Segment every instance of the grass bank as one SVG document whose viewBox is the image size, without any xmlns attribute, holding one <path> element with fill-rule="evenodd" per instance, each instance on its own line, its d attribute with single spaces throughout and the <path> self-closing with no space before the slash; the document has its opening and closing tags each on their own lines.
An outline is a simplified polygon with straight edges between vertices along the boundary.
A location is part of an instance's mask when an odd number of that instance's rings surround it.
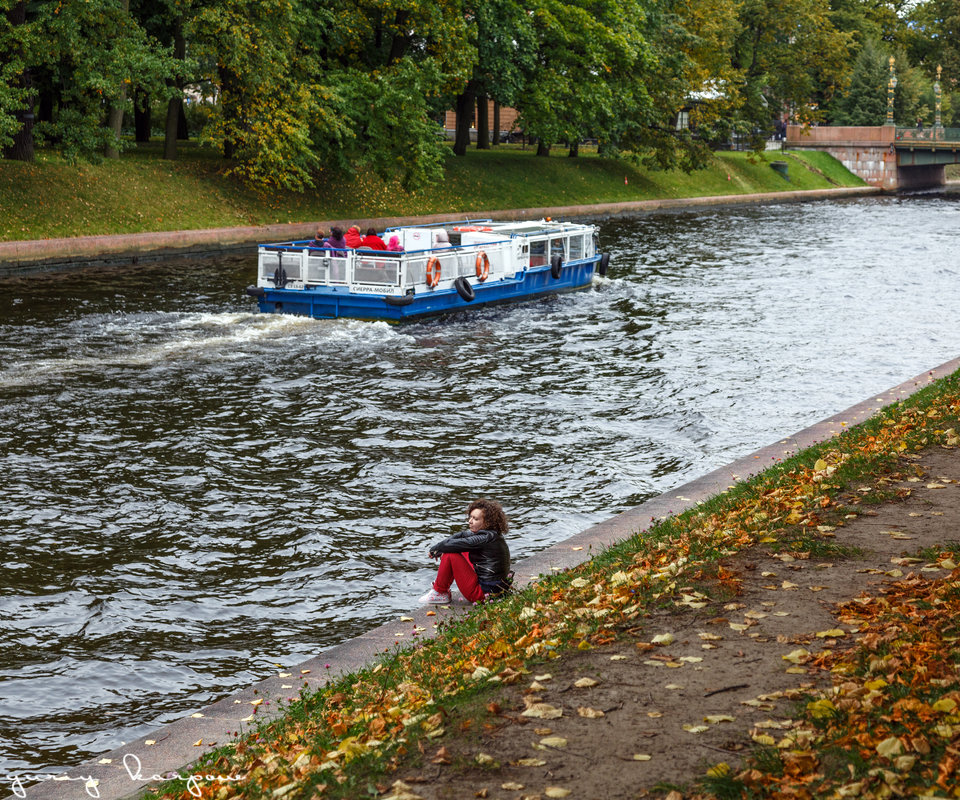
<svg viewBox="0 0 960 800">
<path fill-rule="evenodd" d="M 667 610 L 680 614 L 736 593 L 737 578 L 724 563 L 760 544 L 795 559 L 824 558 L 835 550 L 832 533 L 872 503 L 896 500 L 888 477 L 924 448 L 960 446 L 960 373 L 954 373 L 833 439 L 815 445 L 686 512 L 663 520 L 568 572 L 549 576 L 496 605 L 480 607 L 444 626 L 434 640 L 384 654 L 379 662 L 317 691 L 305 691 L 290 703 L 285 717 L 263 724 L 203 759 L 198 773 L 237 776 L 228 788 L 215 783 L 201 788 L 204 798 L 351 798 L 386 795 L 396 774 L 416 763 L 450 764 L 438 745 L 463 732 L 444 729 L 453 718 L 476 720 L 475 727 L 498 715 L 495 692 L 556 660 L 631 638 L 652 614 Z M 790 797 L 935 795 L 956 774 L 960 700 L 956 616 L 960 611 L 959 572 L 949 552 L 927 554 L 953 575 L 934 581 L 907 578 L 888 594 L 899 602 L 855 603 L 848 612 L 863 633 L 855 648 L 799 670 L 821 668 L 837 676 L 833 690 L 798 694 L 797 722 L 780 742 L 770 736 L 754 738 L 758 748 L 742 773 L 720 764 L 706 773 L 694 796 L 745 797 Z M 181 783 L 165 786 L 167 795 L 188 800 L 191 786 Z M 394 782 L 389 798 L 415 798 L 416 793 Z M 538 707 L 537 720 L 556 718 L 556 708 Z M 932 647 L 928 633 L 943 629 L 946 639 Z"/>
<path fill-rule="evenodd" d="M 717 153 L 707 169 L 688 174 L 680 171 L 649 171 L 587 153 L 574 160 L 562 155 L 538 158 L 530 151 L 504 145 L 489 151 L 470 150 L 464 158 L 448 158 L 444 180 L 415 194 L 367 173 L 348 181 L 325 180 L 309 192 L 262 195 L 221 174 L 223 162 L 198 146 L 182 145 L 180 159 L 171 162 L 160 158 L 160 145 L 151 143 L 126 151 L 120 159 L 96 164 L 71 165 L 49 152 L 41 152 L 33 164 L 0 160 L 0 241 L 212 228 L 305 221 L 599 203 L 635 200 L 757 193 L 864 185 L 829 155 L 818 153 L 768 153 L 758 158 L 745 153 Z M 770 161 L 783 159 L 789 163 L 789 182 L 770 167 Z"/>
</svg>

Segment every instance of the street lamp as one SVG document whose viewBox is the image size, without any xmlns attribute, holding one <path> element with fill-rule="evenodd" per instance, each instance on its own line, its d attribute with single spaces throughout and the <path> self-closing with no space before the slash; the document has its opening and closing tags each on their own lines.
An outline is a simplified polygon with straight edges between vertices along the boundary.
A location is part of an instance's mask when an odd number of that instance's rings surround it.
<svg viewBox="0 0 960 800">
<path fill-rule="evenodd" d="M 894 70 L 895 59 L 892 55 L 889 59 L 889 72 L 890 76 L 888 82 L 888 87 L 887 110 L 885 125 L 894 126 L 894 96 L 897 80 Z"/>
</svg>

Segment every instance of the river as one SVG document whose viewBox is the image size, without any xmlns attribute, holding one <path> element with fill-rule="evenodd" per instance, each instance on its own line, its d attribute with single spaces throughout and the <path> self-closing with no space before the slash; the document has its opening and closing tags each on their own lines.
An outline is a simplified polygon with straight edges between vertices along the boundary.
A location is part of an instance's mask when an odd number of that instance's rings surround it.
<svg viewBox="0 0 960 800">
<path fill-rule="evenodd" d="M 960 304 L 960 195 L 937 193 L 643 216 L 601 223 L 601 248 L 613 254 L 608 279 L 577 294 L 406 326 L 261 315 L 242 293 L 256 271 L 253 256 L 41 275 L 0 281 L 0 457 L 5 501 L 0 509 L 0 636 L 0 774 L 55 772 L 118 746 L 410 609 L 432 579 L 427 545 L 462 528 L 466 503 L 479 495 L 499 498 L 510 515 L 512 555 L 525 556 L 958 355 L 956 318 Z"/>
</svg>

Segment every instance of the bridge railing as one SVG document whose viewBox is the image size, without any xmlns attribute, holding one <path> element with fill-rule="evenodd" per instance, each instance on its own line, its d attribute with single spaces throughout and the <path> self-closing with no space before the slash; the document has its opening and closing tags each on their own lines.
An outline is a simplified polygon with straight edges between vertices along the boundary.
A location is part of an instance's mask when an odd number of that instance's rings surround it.
<svg viewBox="0 0 960 800">
<path fill-rule="evenodd" d="M 956 128 L 931 127 L 927 128 L 901 128 L 896 129 L 895 141 L 906 143 L 923 143 L 934 144 L 940 142 L 960 142 L 960 129 Z"/>
</svg>

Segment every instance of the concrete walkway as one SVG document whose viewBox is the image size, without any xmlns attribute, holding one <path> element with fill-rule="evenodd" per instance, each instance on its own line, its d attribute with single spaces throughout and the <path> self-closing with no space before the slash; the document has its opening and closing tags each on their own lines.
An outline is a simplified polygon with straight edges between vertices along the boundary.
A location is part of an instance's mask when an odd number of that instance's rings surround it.
<svg viewBox="0 0 960 800">
<path fill-rule="evenodd" d="M 437 617 L 426 617 L 427 607 L 409 613 L 413 621 L 394 620 L 281 673 L 211 705 L 182 720 L 163 726 L 150 734 L 61 775 L 32 786 L 29 775 L 18 776 L 25 789 L 15 785 L 16 776 L 0 776 L 0 780 L 17 790 L 16 796 L 40 800 L 94 797 L 116 800 L 134 795 L 152 781 L 192 764 L 207 748 L 230 741 L 230 732 L 250 728 L 253 713 L 258 720 L 267 718 L 279 699 L 295 696 L 300 686 L 321 687 L 331 674 L 347 673 L 371 663 L 376 656 L 400 642 L 410 641 L 414 625 L 426 628 L 425 636 L 433 635 L 435 623 L 447 614 L 463 613 L 463 604 L 447 610 L 437 609 Z M 960 367 L 958 358 L 918 376 L 693 481 L 650 500 L 515 564 L 518 581 L 522 586 L 542 575 L 572 567 L 590 558 L 591 553 L 648 527 L 652 519 L 678 513 L 761 470 L 775 459 L 781 459 L 867 419 L 883 407 L 906 397 Z"/>
<path fill-rule="evenodd" d="M 601 204 L 437 214 L 414 217 L 387 217 L 347 220 L 324 220 L 313 222 L 166 232 L 60 238 L 25 241 L 0 242 L 0 277 L 117 263 L 133 263 L 185 256 L 242 251 L 252 254 L 256 243 L 311 239 L 319 227 L 325 231 L 335 224 L 344 228 L 354 224 L 379 230 L 392 226 L 438 223 L 473 218 L 515 219 L 551 217 L 570 218 L 600 218 L 680 209 L 793 202 L 871 195 L 882 191 L 874 186 L 831 189 L 621 202 Z"/>
</svg>

